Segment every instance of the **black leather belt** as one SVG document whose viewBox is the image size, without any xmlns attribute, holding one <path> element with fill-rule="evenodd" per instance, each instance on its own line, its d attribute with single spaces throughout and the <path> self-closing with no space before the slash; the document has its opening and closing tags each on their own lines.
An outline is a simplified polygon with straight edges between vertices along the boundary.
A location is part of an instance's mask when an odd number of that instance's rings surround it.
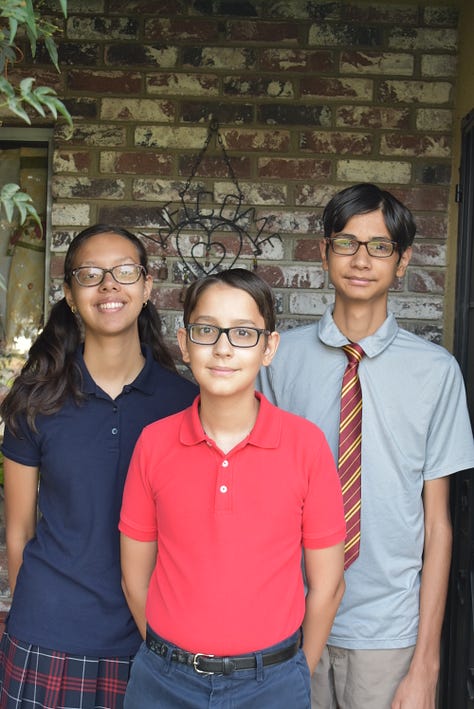
<svg viewBox="0 0 474 709">
<path fill-rule="evenodd" d="M 169 647 L 151 631 L 147 629 L 146 640 L 146 645 L 152 652 L 166 659 L 171 652 L 171 660 L 191 667 L 199 674 L 220 674 L 227 675 L 239 670 L 255 669 L 257 665 L 255 654 L 250 654 L 239 656 L 219 657 L 203 653 L 189 653 L 183 650 Z M 288 660 L 295 656 L 301 644 L 301 638 L 299 633 L 297 641 L 288 646 L 272 652 L 261 652 L 263 666 L 278 664 Z"/>
</svg>

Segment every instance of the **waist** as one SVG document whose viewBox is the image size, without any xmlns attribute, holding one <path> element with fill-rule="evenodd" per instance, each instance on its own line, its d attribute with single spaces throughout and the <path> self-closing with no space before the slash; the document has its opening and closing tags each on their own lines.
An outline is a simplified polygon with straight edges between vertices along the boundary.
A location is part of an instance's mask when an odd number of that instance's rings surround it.
<svg viewBox="0 0 474 709">
<path fill-rule="evenodd" d="M 261 662 L 263 666 L 279 664 L 288 660 L 295 656 L 302 644 L 302 638 L 300 630 L 274 647 L 242 655 L 228 656 L 217 656 L 206 653 L 191 653 L 184 650 L 167 642 L 154 633 L 152 629 L 147 626 L 146 645 L 153 653 L 171 662 L 177 662 L 192 668 L 199 674 L 211 675 L 216 674 L 228 675 L 240 670 L 251 670 L 257 667 L 257 656 L 261 656 Z"/>
</svg>

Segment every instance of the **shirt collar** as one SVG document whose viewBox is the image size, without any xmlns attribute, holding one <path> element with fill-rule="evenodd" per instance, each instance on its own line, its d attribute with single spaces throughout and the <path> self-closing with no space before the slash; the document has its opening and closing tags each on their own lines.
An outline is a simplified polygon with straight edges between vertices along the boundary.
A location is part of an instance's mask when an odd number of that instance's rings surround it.
<svg viewBox="0 0 474 709">
<path fill-rule="evenodd" d="M 269 402 L 260 392 L 255 391 L 255 395 L 260 403 L 258 414 L 255 424 L 248 438 L 247 443 L 262 448 L 275 448 L 279 445 L 282 427 L 282 415 L 280 410 Z M 184 445 L 192 446 L 210 440 L 204 431 L 200 420 L 199 413 L 200 396 L 197 396 L 192 405 L 184 411 L 180 432 L 180 442 Z"/>
<path fill-rule="evenodd" d="M 155 362 L 150 347 L 142 344 L 141 347 L 142 353 L 145 358 L 145 364 L 135 380 L 125 387 L 124 391 L 127 387 L 136 389 L 147 395 L 152 395 L 154 388 L 153 374 L 152 370 Z M 82 393 L 103 396 L 103 391 L 97 385 L 91 376 L 84 361 L 83 354 L 83 344 L 76 350 L 76 360 L 82 375 Z"/>
<path fill-rule="evenodd" d="M 388 347 L 395 338 L 399 329 L 396 319 L 392 313 L 388 313 L 387 318 L 377 331 L 368 337 L 361 339 L 359 343 L 363 349 L 367 357 L 371 358 L 377 356 Z M 339 348 L 349 343 L 348 339 L 338 328 L 333 319 L 333 315 L 334 303 L 326 309 L 326 310 L 319 322 L 318 334 L 321 341 L 327 346 Z"/>
</svg>

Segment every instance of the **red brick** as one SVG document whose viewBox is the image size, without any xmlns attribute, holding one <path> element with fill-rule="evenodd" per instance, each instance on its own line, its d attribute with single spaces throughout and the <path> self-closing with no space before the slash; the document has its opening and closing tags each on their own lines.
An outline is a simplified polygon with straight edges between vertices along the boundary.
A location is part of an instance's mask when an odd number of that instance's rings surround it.
<svg viewBox="0 0 474 709">
<path fill-rule="evenodd" d="M 155 18 L 145 20 L 145 40 L 158 40 L 161 42 L 176 42 L 178 45 L 188 41 L 205 42 L 210 42 L 217 41 L 219 37 L 219 31 L 218 22 L 214 20 L 204 19 L 195 17 L 189 18 L 184 17 L 164 18 Z"/>
<path fill-rule="evenodd" d="M 63 278 L 64 272 L 64 254 L 58 255 L 52 253 L 50 264 L 50 274 L 51 278 Z"/>
<path fill-rule="evenodd" d="M 223 129 L 220 132 L 225 145 L 227 149 L 232 150 L 244 151 L 249 150 L 284 152 L 288 151 L 290 144 L 290 132 L 279 130 L 262 130 L 240 129 Z"/>
<path fill-rule="evenodd" d="M 408 274 L 408 289 L 414 292 L 431 293 L 444 294 L 445 290 L 445 274 L 444 270 L 436 270 L 418 269 L 416 270 L 410 270 Z"/>
<path fill-rule="evenodd" d="M 410 186 L 409 188 L 389 187 L 389 191 L 412 211 L 447 211 L 449 202 L 449 188 L 441 186 L 439 187 L 430 185 L 425 187 L 416 187 Z"/>
<path fill-rule="evenodd" d="M 373 2 L 367 5 L 353 4 L 343 4 L 343 18 L 357 24 L 373 23 L 402 24 L 411 25 L 416 24 L 419 20 L 419 12 L 417 6 L 406 6 L 402 7 L 401 4 L 389 3 L 386 4 Z M 395 4 L 395 8 L 390 6 Z"/>
<path fill-rule="evenodd" d="M 332 72 L 336 66 L 334 53 L 329 50 L 279 49 L 281 48 L 272 48 L 261 51 L 259 66 L 264 71 L 315 73 L 322 72 Z"/>
<path fill-rule="evenodd" d="M 325 180 L 330 176 L 332 163 L 328 160 L 321 160 L 306 158 L 297 159 L 291 158 L 259 158 L 257 162 L 259 177 L 266 178 L 298 179 Z"/>
<path fill-rule="evenodd" d="M 398 108 L 371 106 L 341 106 L 336 108 L 336 126 L 341 127 L 370 128 L 374 129 L 378 128 L 391 129 L 408 129 L 411 125 L 410 120 L 411 114 L 409 108 Z"/>
<path fill-rule="evenodd" d="M 207 177 L 224 178 L 230 176 L 229 169 L 226 163 L 223 159 L 222 154 L 217 156 L 206 156 L 200 163 L 194 174 L 198 177 Z M 251 178 L 251 160 L 247 157 L 230 157 L 229 161 L 235 175 L 239 178 Z M 179 167 L 178 172 L 180 176 L 189 176 L 196 162 L 195 156 L 184 156 L 179 159 Z"/>
<path fill-rule="evenodd" d="M 140 94 L 142 83 L 141 75 L 137 73 L 121 71 L 112 71 L 108 72 L 100 71 L 85 71 L 78 70 L 67 72 L 67 80 L 68 88 L 74 91 L 87 91 L 91 93 L 110 94 Z"/>
<path fill-rule="evenodd" d="M 318 153 L 326 153 L 342 155 L 351 154 L 356 155 L 371 154 L 373 147 L 373 135 L 365 133 L 352 133 L 321 131 L 305 131 L 300 134 L 300 149 L 307 150 Z"/>
<path fill-rule="evenodd" d="M 366 100 L 371 100 L 373 97 L 373 83 L 371 79 L 365 78 L 306 77 L 300 81 L 300 91 L 302 97 L 321 97 L 342 98 L 340 99 L 350 98 Z"/>
<path fill-rule="evenodd" d="M 320 250 L 320 242 L 323 237 L 323 233 L 321 233 L 310 239 L 298 239 L 295 244 L 293 258 L 297 261 L 306 261 L 319 262 L 321 261 Z"/>
<path fill-rule="evenodd" d="M 297 44 L 299 37 L 299 30 L 298 25 L 292 22 L 274 22 L 258 20 L 233 20 L 226 23 L 226 33 L 227 39 L 233 42 L 237 41 L 250 42 L 266 42 L 286 44 Z"/>
<path fill-rule="evenodd" d="M 417 227 L 417 237 L 440 239 L 444 241 L 447 237 L 448 226 L 447 221 L 447 215 L 417 215 L 416 219 Z"/>
<path fill-rule="evenodd" d="M 173 160 L 171 155 L 162 153 L 145 151 L 141 152 L 137 151 L 117 152 L 111 154 L 107 153 L 107 162 L 101 160 L 101 172 L 109 172 L 129 174 L 151 174 L 163 176 L 171 176 L 173 167 Z"/>
<path fill-rule="evenodd" d="M 450 136 L 440 135 L 425 135 L 401 133 L 395 134 L 386 134 L 382 136 L 380 149 L 381 155 L 396 155 L 420 157 L 448 158 L 451 154 L 451 140 Z"/>
</svg>

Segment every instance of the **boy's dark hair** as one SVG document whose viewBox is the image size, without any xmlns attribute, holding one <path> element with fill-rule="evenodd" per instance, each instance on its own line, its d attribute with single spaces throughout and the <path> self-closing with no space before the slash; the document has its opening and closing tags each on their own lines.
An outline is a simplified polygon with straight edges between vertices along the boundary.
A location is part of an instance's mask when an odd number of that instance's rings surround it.
<svg viewBox="0 0 474 709">
<path fill-rule="evenodd" d="M 400 255 L 413 243 L 416 230 L 416 225 L 411 211 L 391 194 L 370 183 L 360 183 L 342 190 L 333 197 L 324 209 L 323 216 L 324 234 L 326 238 L 343 230 L 347 222 L 354 216 L 378 210 L 382 211 L 386 227 L 392 238 L 397 244 L 398 251 Z"/>
<path fill-rule="evenodd" d="M 35 421 L 37 414 L 54 414 L 59 410 L 69 396 L 78 403 L 83 400 L 81 373 L 76 361 L 75 354 L 83 338 L 80 326 L 64 297 L 53 306 L 43 330 L 31 346 L 27 360 L 19 375 L 15 380 L 10 391 L 0 405 L 0 413 L 5 423 L 15 435 L 19 433 L 18 417 L 24 414 L 31 430 L 36 431 Z M 151 349 L 155 360 L 168 369 L 176 371 L 174 360 L 163 339 L 160 315 L 152 303 L 148 302 L 138 316 L 138 326 L 140 342 L 148 345 Z M 140 262 L 148 273 L 148 263 L 146 251 L 140 240 L 126 229 L 103 224 L 98 224 L 82 230 L 72 241 L 66 254 L 64 266 L 64 282 L 70 286 L 75 257 L 80 247 L 89 239 L 99 234 L 111 233 L 124 237 L 133 243 L 137 251 Z"/>
<path fill-rule="evenodd" d="M 261 315 L 264 319 L 265 327 L 268 331 L 273 332 L 276 326 L 275 317 L 275 303 L 272 289 L 263 279 L 252 271 L 241 268 L 233 268 L 201 278 L 193 282 L 188 288 L 185 296 L 183 318 L 185 326 L 189 324 L 191 314 L 195 308 L 202 293 L 210 286 L 219 283 L 223 283 L 231 287 L 243 290 L 249 294 L 255 302 Z"/>
</svg>

